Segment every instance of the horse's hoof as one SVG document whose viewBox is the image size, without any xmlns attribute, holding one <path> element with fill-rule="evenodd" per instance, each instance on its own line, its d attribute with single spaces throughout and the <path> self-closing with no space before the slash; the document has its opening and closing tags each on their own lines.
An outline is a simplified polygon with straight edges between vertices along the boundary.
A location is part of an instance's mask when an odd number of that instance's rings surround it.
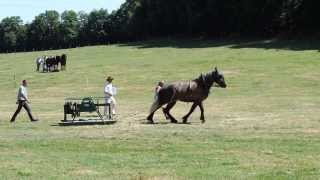
<svg viewBox="0 0 320 180">
<path fill-rule="evenodd" d="M 152 119 L 148 117 L 147 120 L 147 124 L 154 124 L 154 123 L 153 119 Z"/>
<path fill-rule="evenodd" d="M 202 121 L 201 119 L 201 123 L 204 124 L 205 122 L 204 118 Z"/>
<path fill-rule="evenodd" d="M 185 118 L 183 118 L 183 124 L 187 124 L 187 119 Z"/>
<path fill-rule="evenodd" d="M 167 121 L 169 118 L 164 108 L 162 108 L 163 113 Z"/>
<path fill-rule="evenodd" d="M 146 119 L 149 121 L 153 121 L 153 118 L 150 116 L 149 115 Z"/>
<path fill-rule="evenodd" d="M 171 120 L 171 123 L 178 123 L 178 121 L 176 120 Z"/>
<path fill-rule="evenodd" d="M 154 121 L 152 121 L 148 120 L 147 123 L 148 124 L 154 124 Z"/>
</svg>

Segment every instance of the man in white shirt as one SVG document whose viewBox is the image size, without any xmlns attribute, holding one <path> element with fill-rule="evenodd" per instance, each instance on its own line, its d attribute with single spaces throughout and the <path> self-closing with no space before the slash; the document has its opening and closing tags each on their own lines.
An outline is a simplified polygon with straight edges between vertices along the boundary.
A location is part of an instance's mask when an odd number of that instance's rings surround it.
<svg viewBox="0 0 320 180">
<path fill-rule="evenodd" d="M 11 122 L 14 122 L 16 118 L 16 117 L 20 112 L 23 106 L 27 112 L 29 117 L 32 122 L 37 121 L 39 120 L 37 118 L 36 120 L 32 114 L 31 109 L 31 108 L 29 104 L 30 102 L 28 98 L 27 87 L 28 85 L 26 80 L 23 80 L 21 85 L 18 91 L 17 100 L 17 102 L 18 106 L 16 111 L 11 119 L 10 123 Z"/>
<path fill-rule="evenodd" d="M 105 98 L 105 102 L 110 104 L 111 106 L 112 114 L 115 115 L 116 113 L 116 101 L 114 97 L 116 92 L 115 91 L 115 86 L 114 88 L 112 84 L 113 78 L 110 76 L 108 76 L 106 80 L 106 83 L 104 89 Z M 105 113 L 104 111 L 105 115 L 107 111 L 107 107 L 105 107 Z"/>
<path fill-rule="evenodd" d="M 44 62 L 44 58 L 40 57 L 36 59 L 37 70 L 35 71 L 39 72 L 40 68 L 40 64 L 41 66 Z"/>
</svg>

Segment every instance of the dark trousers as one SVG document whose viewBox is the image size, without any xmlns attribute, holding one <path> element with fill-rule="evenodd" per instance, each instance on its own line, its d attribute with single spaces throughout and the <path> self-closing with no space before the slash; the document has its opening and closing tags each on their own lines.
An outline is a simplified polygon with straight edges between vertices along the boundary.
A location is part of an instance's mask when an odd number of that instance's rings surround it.
<svg viewBox="0 0 320 180">
<path fill-rule="evenodd" d="M 30 120 L 34 120 L 35 119 L 33 115 L 32 114 L 30 105 L 25 101 L 18 101 L 18 106 L 16 111 L 11 119 L 12 122 L 15 121 L 16 117 L 20 112 L 22 108 L 23 107 L 27 112 L 30 119 Z"/>
<path fill-rule="evenodd" d="M 40 69 L 40 63 L 37 63 L 37 71 L 41 70 Z"/>
</svg>

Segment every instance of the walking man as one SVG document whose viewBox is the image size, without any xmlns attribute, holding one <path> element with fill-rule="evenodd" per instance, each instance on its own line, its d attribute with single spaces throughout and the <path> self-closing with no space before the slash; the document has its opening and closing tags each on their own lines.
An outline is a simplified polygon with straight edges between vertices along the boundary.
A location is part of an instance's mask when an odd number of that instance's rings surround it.
<svg viewBox="0 0 320 180">
<path fill-rule="evenodd" d="M 20 112 L 22 108 L 23 107 L 27 112 L 29 117 L 32 122 L 37 121 L 39 120 L 37 118 L 36 120 L 32 114 L 30 105 L 30 102 L 28 98 L 27 87 L 28 85 L 26 80 L 23 80 L 21 85 L 18 91 L 17 100 L 17 102 L 18 106 L 16 111 L 12 117 L 10 122 L 14 122 L 16 118 L 16 117 Z"/>
<path fill-rule="evenodd" d="M 107 104 L 108 102 L 111 106 L 111 110 L 113 111 L 108 113 L 112 114 L 111 113 L 114 115 L 116 114 L 116 110 L 115 105 L 116 107 L 116 101 L 114 97 L 116 93 L 115 90 L 115 86 L 114 88 L 112 84 L 113 78 L 110 76 L 108 76 L 106 80 L 105 89 L 104 87 L 105 100 Z M 105 107 L 105 112 L 104 112 L 106 115 L 107 110 Z"/>
</svg>

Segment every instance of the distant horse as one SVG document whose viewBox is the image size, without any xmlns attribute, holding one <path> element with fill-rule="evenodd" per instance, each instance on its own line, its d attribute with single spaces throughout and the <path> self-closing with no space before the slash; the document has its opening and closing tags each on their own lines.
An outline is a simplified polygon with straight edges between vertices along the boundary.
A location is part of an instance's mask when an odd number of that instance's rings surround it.
<svg viewBox="0 0 320 180">
<path fill-rule="evenodd" d="M 55 68 L 59 69 L 59 63 L 61 67 L 61 71 L 62 70 L 61 61 L 61 56 L 58 55 L 56 56 L 55 57 L 56 62 L 55 62 L 57 67 Z"/>
<path fill-rule="evenodd" d="M 62 54 L 61 58 L 60 59 L 61 70 L 64 71 L 62 70 L 66 70 L 66 64 L 67 58 L 66 54 Z"/>
<path fill-rule="evenodd" d="M 59 71 L 58 66 L 59 68 L 59 61 L 57 57 L 60 57 L 58 56 L 53 56 L 52 58 L 52 62 L 53 70 L 54 72 Z"/>
<path fill-rule="evenodd" d="M 53 72 L 58 71 L 58 62 L 55 56 L 49 56 L 51 57 L 47 58 L 45 62 L 47 66 L 47 70 L 50 72 Z"/>
<path fill-rule="evenodd" d="M 45 59 L 46 71 L 49 72 L 51 71 L 52 63 L 52 57 L 50 56 Z"/>
<path fill-rule="evenodd" d="M 194 102 L 190 110 L 183 118 L 183 123 L 187 123 L 188 118 L 197 106 L 200 106 L 201 114 L 200 119 L 204 124 L 205 120 L 204 115 L 204 110 L 202 101 L 208 97 L 210 89 L 215 82 L 219 87 L 226 88 L 227 86 L 225 82 L 223 74 L 220 73 L 216 67 L 213 71 L 208 73 L 204 75 L 202 74 L 197 78 L 193 80 L 189 81 L 183 81 L 170 84 L 164 86 L 158 93 L 158 97 L 151 106 L 150 113 L 147 119 L 150 123 L 153 123 L 153 116 L 156 111 L 161 107 L 166 104 L 168 105 L 162 110 L 167 119 L 170 119 L 172 123 L 177 123 L 177 121 L 170 113 L 171 108 L 175 105 L 177 101 L 190 102 Z"/>
</svg>

